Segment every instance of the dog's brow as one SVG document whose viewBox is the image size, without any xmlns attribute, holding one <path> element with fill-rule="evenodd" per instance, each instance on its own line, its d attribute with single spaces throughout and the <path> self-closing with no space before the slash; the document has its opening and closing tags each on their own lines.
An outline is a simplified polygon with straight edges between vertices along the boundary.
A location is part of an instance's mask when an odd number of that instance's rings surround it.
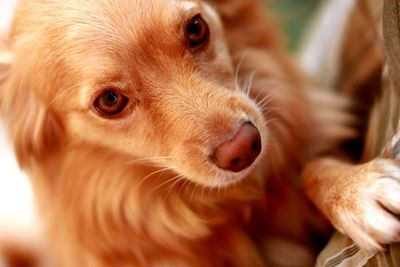
<svg viewBox="0 0 400 267">
<path fill-rule="evenodd" d="M 198 8 L 198 1 L 183 1 L 182 6 L 183 4 L 184 9 L 188 11 L 192 10 L 196 8 Z"/>
</svg>

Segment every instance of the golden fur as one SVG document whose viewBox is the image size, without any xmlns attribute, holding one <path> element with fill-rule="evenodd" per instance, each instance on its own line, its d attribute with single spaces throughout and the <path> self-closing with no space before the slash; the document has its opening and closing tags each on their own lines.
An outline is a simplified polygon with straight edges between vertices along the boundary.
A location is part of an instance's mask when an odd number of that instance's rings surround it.
<svg viewBox="0 0 400 267">
<path fill-rule="evenodd" d="M 153 266 L 265 266 L 269 261 L 266 242 L 269 236 L 280 237 L 315 249 L 310 237 L 326 232 L 326 227 L 295 188 L 288 186 L 285 181 L 295 181 L 305 161 L 317 153 L 335 144 L 336 138 L 350 134 L 342 125 L 343 117 L 334 115 L 332 121 L 320 119 L 322 109 L 341 114 L 342 102 L 319 94 L 288 57 L 277 31 L 264 15 L 261 1 L 227 0 L 223 1 L 105 0 L 70 1 L 22 0 L 17 9 L 8 46 L 14 57 L 12 64 L 2 63 L 7 74 L 0 88 L 1 109 L 8 127 L 20 165 L 30 174 L 41 212 L 45 221 L 52 254 L 58 267 Z M 244 120 L 251 120 L 261 133 L 263 148 L 256 162 L 243 171 L 235 173 L 220 169 L 210 161 L 208 156 L 216 146 L 233 135 Z M 122 116 L 111 119 L 100 118 L 92 109 L 93 97 L 98 91 L 110 86 L 118 88 L 132 100 Z M 187 18 L 200 12 L 210 26 L 211 38 L 205 50 L 192 52 L 182 44 L 182 28 Z M 264 190 L 268 182 L 278 196 Z M 303 266 L 313 264 L 307 257 Z M 290 255 L 294 251 L 281 251 Z"/>
</svg>

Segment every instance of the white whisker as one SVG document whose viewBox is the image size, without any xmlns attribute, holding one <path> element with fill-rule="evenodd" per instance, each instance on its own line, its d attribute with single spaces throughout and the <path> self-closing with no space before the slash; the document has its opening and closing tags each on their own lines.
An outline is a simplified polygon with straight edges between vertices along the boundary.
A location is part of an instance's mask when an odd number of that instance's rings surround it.
<svg viewBox="0 0 400 267">
<path fill-rule="evenodd" d="M 170 193 L 171 193 L 175 186 L 178 182 L 186 180 L 184 176 L 185 175 L 180 174 L 174 177 L 176 180 L 171 186 L 170 184 L 170 188 L 166 194 L 164 198 L 164 202 L 168 197 Z"/>
<path fill-rule="evenodd" d="M 179 176 L 181 175 L 177 175 L 177 176 L 172 177 L 161 183 L 152 189 L 150 193 L 153 193 L 165 185 L 177 179 L 179 180 Z"/>
<path fill-rule="evenodd" d="M 267 126 L 273 122 L 278 121 L 279 121 L 279 118 L 272 118 L 274 119 L 270 119 L 265 122 Z"/>
<path fill-rule="evenodd" d="M 264 116 L 271 114 L 273 112 L 280 111 L 283 109 L 276 107 L 273 108 L 269 107 L 263 107 L 265 106 L 261 107 L 262 112 L 263 110 Z"/>
<path fill-rule="evenodd" d="M 183 188 L 185 187 L 186 183 L 189 183 L 190 185 L 190 180 L 188 179 L 184 179 L 184 181 L 180 187 L 177 194 L 177 198 L 179 199 L 179 196 Z"/>
<path fill-rule="evenodd" d="M 238 79 L 241 66 L 244 60 L 246 55 L 247 55 L 247 53 L 245 50 L 242 55 L 240 60 L 239 61 L 237 67 L 236 65 L 235 80 L 235 86 L 237 91 L 241 91 L 240 88 Z"/>
<path fill-rule="evenodd" d="M 194 183 L 189 183 L 188 186 L 186 186 L 183 192 L 184 196 L 187 196 L 187 190 L 190 189 L 191 186 L 194 186 Z"/>
<path fill-rule="evenodd" d="M 172 159 L 172 157 L 165 156 L 163 157 L 159 156 L 161 157 L 155 157 L 141 158 L 130 161 L 129 161 L 125 164 L 129 165 L 139 163 L 156 163 L 153 161 L 160 161 L 165 160 Z"/>
<path fill-rule="evenodd" d="M 247 82 L 246 83 L 246 87 L 243 88 L 245 93 L 246 93 L 246 95 L 250 97 L 250 95 L 254 79 L 255 79 L 255 75 L 257 74 L 257 70 L 254 71 L 250 74 Z"/>
<path fill-rule="evenodd" d="M 268 95 L 266 96 L 259 101 L 256 102 L 257 104 L 260 108 L 263 107 L 271 102 L 274 98 L 272 96 Z"/>
<path fill-rule="evenodd" d="M 139 186 L 141 186 L 143 183 L 145 181 L 151 177 L 156 174 L 160 174 L 164 172 L 169 170 L 173 170 L 173 168 L 169 167 L 165 167 L 167 168 L 163 168 L 155 171 L 147 175 L 143 178 L 140 181 L 138 185 Z"/>
<path fill-rule="evenodd" d="M 189 202 L 189 205 L 193 204 L 192 203 L 192 199 L 193 201 L 194 194 L 198 186 L 199 186 L 201 185 L 197 183 L 196 182 L 192 192 Z"/>
</svg>

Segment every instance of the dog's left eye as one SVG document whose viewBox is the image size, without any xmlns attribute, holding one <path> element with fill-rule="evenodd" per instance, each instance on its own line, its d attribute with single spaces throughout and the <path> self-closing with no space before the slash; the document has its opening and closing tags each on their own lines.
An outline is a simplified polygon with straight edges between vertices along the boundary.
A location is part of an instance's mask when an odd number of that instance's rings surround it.
<svg viewBox="0 0 400 267">
<path fill-rule="evenodd" d="M 191 48 L 196 48 L 204 44 L 208 41 L 210 33 L 209 27 L 207 23 L 199 13 L 198 15 L 194 16 L 188 23 L 186 27 L 185 34 L 185 38 L 188 44 Z"/>
<path fill-rule="evenodd" d="M 123 95 L 114 90 L 106 90 L 99 95 L 94 102 L 94 107 L 99 114 L 100 112 L 100 115 L 110 116 L 114 116 L 122 112 L 123 110 L 126 106 L 128 102 L 128 99 Z"/>
</svg>

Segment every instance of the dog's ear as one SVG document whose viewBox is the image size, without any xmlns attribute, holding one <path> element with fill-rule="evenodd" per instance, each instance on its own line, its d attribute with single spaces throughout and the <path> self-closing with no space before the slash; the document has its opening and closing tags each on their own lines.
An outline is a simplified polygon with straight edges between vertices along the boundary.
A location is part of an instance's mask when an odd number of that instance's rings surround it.
<svg viewBox="0 0 400 267">
<path fill-rule="evenodd" d="M 63 125 L 59 116 L 38 97 L 32 89 L 20 84 L 11 81 L 6 88 L 8 91 L 3 99 L 6 110 L 5 114 L 7 125 L 11 131 L 11 137 L 14 145 L 14 149 L 19 162 L 23 167 L 31 162 L 31 160 L 42 161 L 52 157 L 62 144 L 61 139 L 64 134 Z"/>
<path fill-rule="evenodd" d="M 37 92 L 30 87 L 28 80 L 37 79 L 26 74 L 27 62 L 19 62 L 17 58 L 13 56 L 11 50 L 7 48 L 7 44 L 3 43 L 0 52 L 0 113 L 4 118 L 12 140 L 18 161 L 23 168 L 33 161 L 42 161 L 50 157 L 60 148 L 61 138 L 64 132 L 63 125 L 59 117 L 52 109 L 48 107 L 48 103 L 37 94 Z"/>
<path fill-rule="evenodd" d="M 61 139 L 64 133 L 61 120 L 52 110 L 47 108 L 36 99 L 34 95 L 28 93 L 21 99 L 26 101 L 18 101 L 22 106 L 16 109 L 17 111 L 14 116 L 14 121 L 8 123 L 13 124 L 12 131 L 12 138 L 14 145 L 15 152 L 20 163 L 23 166 L 31 160 L 37 160 L 42 161 L 53 156 L 56 151 L 61 147 Z"/>
</svg>

